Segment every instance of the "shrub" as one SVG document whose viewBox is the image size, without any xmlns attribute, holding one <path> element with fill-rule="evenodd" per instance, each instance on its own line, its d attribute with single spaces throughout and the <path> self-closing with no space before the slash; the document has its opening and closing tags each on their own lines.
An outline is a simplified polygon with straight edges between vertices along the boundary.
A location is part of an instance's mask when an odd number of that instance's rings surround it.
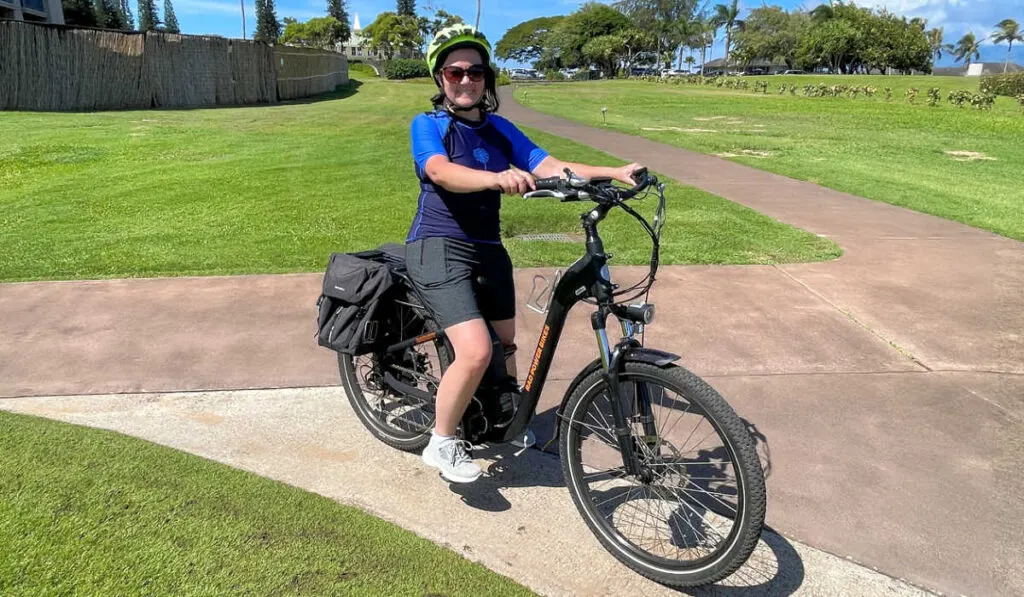
<svg viewBox="0 0 1024 597">
<path fill-rule="evenodd" d="M 918 91 L 918 88 L 911 87 L 906 90 L 906 95 L 908 103 L 914 105 Z"/>
<path fill-rule="evenodd" d="M 797 89 L 796 85 L 790 83 L 789 88 L 790 95 L 795 96 L 796 94 Z"/>
<path fill-rule="evenodd" d="M 598 78 L 596 76 L 592 77 L 591 75 L 591 71 L 587 70 L 579 70 L 573 75 L 572 79 L 579 81 L 586 81 Z"/>
<path fill-rule="evenodd" d="M 1024 72 L 996 75 L 986 75 L 981 78 L 980 87 L 980 91 L 984 93 L 1014 97 L 1024 93 Z"/>
<path fill-rule="evenodd" d="M 496 78 L 496 86 L 500 87 L 502 86 L 506 86 L 511 84 L 511 80 L 507 73 L 501 72 Z"/>
<path fill-rule="evenodd" d="M 545 71 L 544 76 L 546 80 L 551 81 L 563 81 L 566 79 L 565 75 L 561 72 L 557 70 L 552 70 Z"/>
<path fill-rule="evenodd" d="M 982 93 L 972 94 L 970 101 L 972 106 L 980 110 L 988 110 L 992 108 L 996 96 L 992 93 Z"/>
<path fill-rule="evenodd" d="M 1019 107 L 1023 110 L 1024 110 L 1024 93 L 1023 93 L 1017 96 L 1017 98 Z"/>
<path fill-rule="evenodd" d="M 884 88 L 885 92 L 885 101 L 890 101 L 892 97 L 892 88 L 890 87 L 886 87 Z"/>
<path fill-rule="evenodd" d="M 430 74 L 427 65 L 423 60 L 413 59 L 394 59 L 383 62 L 383 70 L 386 78 L 391 79 L 407 79 L 423 77 L 429 78 Z"/>
<path fill-rule="evenodd" d="M 929 88 L 928 93 L 928 97 L 927 104 L 933 107 L 937 105 L 940 100 L 940 88 Z"/>
<path fill-rule="evenodd" d="M 969 102 L 972 92 L 965 90 L 950 91 L 947 97 L 950 104 L 959 107 L 963 107 L 964 104 Z"/>
</svg>

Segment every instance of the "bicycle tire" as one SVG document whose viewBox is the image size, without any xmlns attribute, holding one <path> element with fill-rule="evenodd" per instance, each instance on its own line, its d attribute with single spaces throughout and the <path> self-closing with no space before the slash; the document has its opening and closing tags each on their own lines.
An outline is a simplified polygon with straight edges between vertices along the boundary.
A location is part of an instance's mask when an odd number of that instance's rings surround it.
<svg viewBox="0 0 1024 597">
<path fill-rule="evenodd" d="M 703 412 L 726 447 L 736 472 L 742 507 L 737 516 L 739 520 L 725 542 L 725 548 L 716 550 L 714 557 L 695 565 L 667 566 L 665 560 L 643 552 L 604 521 L 589 493 L 582 485 L 585 476 L 580 449 L 582 421 L 591 405 L 598 397 L 608 395 L 601 389 L 606 388 L 603 370 L 598 370 L 584 378 L 572 390 L 561 421 L 560 452 L 565 480 L 574 502 L 587 525 L 605 549 L 625 565 L 643 576 L 663 584 L 678 587 L 692 587 L 710 584 L 728 577 L 744 564 L 756 546 L 764 524 L 766 497 L 763 471 L 752 439 L 741 419 L 722 397 L 708 384 L 687 370 L 674 365 L 664 368 L 641 362 L 627 362 L 619 382 L 635 379 L 658 384 L 673 391 Z"/>
<path fill-rule="evenodd" d="M 371 368 L 382 371 L 386 366 L 381 363 L 387 360 L 383 353 L 377 352 L 359 357 L 343 353 L 338 353 L 338 360 L 340 376 L 351 407 L 361 422 L 375 438 L 396 449 L 411 452 L 420 452 L 428 444 L 433 423 L 433 417 L 424 421 L 424 429 L 419 431 L 411 431 L 387 423 L 369 401 L 359 382 L 359 374 L 355 360 L 359 358 L 369 358 Z M 453 360 L 451 348 L 444 339 L 438 338 L 429 343 L 435 350 L 439 363 L 438 380 Z M 422 325 L 412 325 L 414 329 L 408 330 L 406 337 L 416 336 L 426 333 L 438 331 L 438 327 L 433 320 L 416 314 Z M 397 392 L 388 388 L 381 390 L 393 396 L 397 396 Z M 399 307 L 413 312 L 409 307 Z"/>
</svg>

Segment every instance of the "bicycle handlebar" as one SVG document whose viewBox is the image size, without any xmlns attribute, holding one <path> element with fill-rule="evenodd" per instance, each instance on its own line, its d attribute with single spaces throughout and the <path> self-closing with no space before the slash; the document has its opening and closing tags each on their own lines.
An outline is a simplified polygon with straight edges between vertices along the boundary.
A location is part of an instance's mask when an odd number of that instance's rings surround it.
<svg viewBox="0 0 1024 597">
<path fill-rule="evenodd" d="M 594 200 L 600 202 L 611 202 L 624 201 L 633 197 L 651 185 L 657 183 L 657 179 L 648 173 L 647 168 L 641 168 L 632 173 L 636 184 L 629 189 L 613 186 L 611 178 L 596 178 L 588 181 L 578 177 L 567 168 L 566 170 L 567 178 L 553 177 L 539 179 L 535 181 L 536 190 L 523 194 L 524 198 L 554 197 L 564 202 L 586 200 Z"/>
</svg>

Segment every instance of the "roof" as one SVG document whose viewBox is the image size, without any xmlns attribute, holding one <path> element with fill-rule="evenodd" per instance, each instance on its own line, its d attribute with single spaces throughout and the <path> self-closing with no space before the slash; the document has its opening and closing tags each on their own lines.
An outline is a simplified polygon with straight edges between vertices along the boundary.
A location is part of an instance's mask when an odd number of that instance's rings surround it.
<svg viewBox="0 0 1024 597">
<path fill-rule="evenodd" d="M 730 67 L 740 68 L 749 67 L 767 67 L 772 66 L 788 68 L 784 61 L 772 61 L 760 58 L 744 63 L 732 61 Z M 725 61 L 722 57 L 704 63 L 705 68 L 721 68 L 725 66 Z"/>
</svg>

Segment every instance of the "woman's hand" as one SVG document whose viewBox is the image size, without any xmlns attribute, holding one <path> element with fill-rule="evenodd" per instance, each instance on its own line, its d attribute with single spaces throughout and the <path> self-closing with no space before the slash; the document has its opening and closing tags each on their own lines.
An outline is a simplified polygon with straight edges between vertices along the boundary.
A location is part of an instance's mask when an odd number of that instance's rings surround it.
<svg viewBox="0 0 1024 597">
<path fill-rule="evenodd" d="M 495 174 L 495 180 L 493 188 L 507 195 L 520 195 L 536 189 L 533 176 L 514 167 L 499 173 Z"/>
<path fill-rule="evenodd" d="M 628 185 L 631 187 L 637 184 L 633 177 L 634 172 L 643 168 L 644 167 L 637 163 L 630 163 L 630 164 L 614 169 L 613 179 Z"/>
</svg>

